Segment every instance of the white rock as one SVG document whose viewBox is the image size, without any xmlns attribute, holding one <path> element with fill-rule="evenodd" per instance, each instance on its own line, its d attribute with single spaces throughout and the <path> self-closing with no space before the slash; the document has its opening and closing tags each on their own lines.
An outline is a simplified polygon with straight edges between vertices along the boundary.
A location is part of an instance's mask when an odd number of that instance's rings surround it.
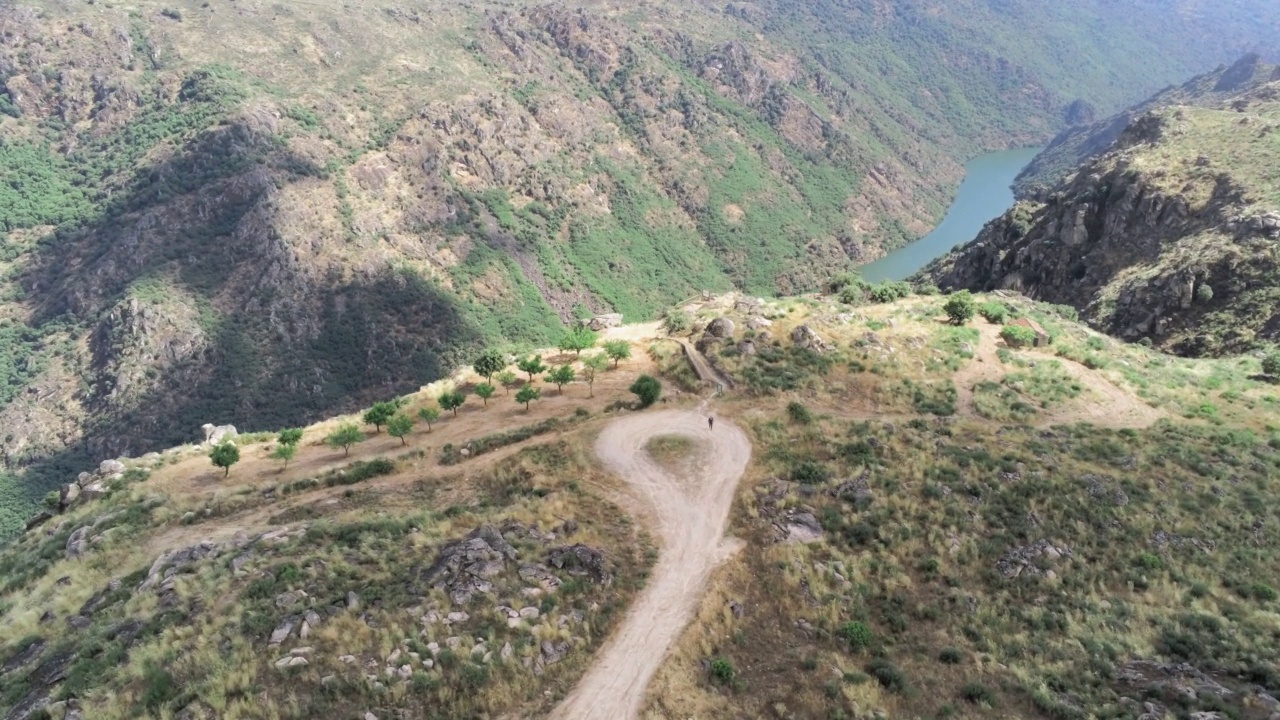
<svg viewBox="0 0 1280 720">
<path fill-rule="evenodd" d="M 307 666 L 310 662 L 304 657 L 294 657 L 288 662 L 289 667 L 294 667 Z"/>
<path fill-rule="evenodd" d="M 291 654 L 295 656 L 305 656 L 310 655 L 314 652 L 314 648 L 309 646 L 302 647 L 296 648 L 291 651 Z"/>
<path fill-rule="evenodd" d="M 450 612 L 447 617 L 450 623 L 463 623 L 469 620 L 469 615 L 464 612 Z"/>
<path fill-rule="evenodd" d="M 520 610 L 519 614 L 521 618 L 530 619 L 535 619 L 540 616 L 540 612 L 538 608 L 534 607 L 525 607 Z"/>
</svg>

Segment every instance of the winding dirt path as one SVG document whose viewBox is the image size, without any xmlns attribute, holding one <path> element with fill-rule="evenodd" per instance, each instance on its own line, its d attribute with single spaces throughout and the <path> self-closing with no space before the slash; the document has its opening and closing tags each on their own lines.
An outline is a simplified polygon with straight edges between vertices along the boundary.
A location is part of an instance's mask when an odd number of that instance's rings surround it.
<svg viewBox="0 0 1280 720">
<path fill-rule="evenodd" d="M 734 425 L 720 419 L 709 432 L 705 413 L 697 411 L 643 412 L 610 424 L 599 437 L 595 450 L 608 469 L 623 478 L 654 519 L 662 553 L 645 589 L 576 688 L 549 716 L 554 720 L 631 720 L 639 716 L 650 680 L 693 615 L 712 569 L 739 546 L 723 538 L 736 487 L 750 460 L 751 445 L 746 435 Z M 684 435 L 705 446 L 701 461 L 692 473 L 677 477 L 656 464 L 645 450 L 646 442 L 660 435 Z"/>
</svg>

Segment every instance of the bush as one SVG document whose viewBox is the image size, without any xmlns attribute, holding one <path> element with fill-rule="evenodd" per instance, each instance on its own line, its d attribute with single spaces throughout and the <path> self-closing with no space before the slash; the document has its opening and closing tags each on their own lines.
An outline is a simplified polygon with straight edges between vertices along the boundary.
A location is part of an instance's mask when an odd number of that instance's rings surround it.
<svg viewBox="0 0 1280 720">
<path fill-rule="evenodd" d="M 669 334 L 678 334 L 686 332 L 691 328 L 692 322 L 689 314 L 682 309 L 674 308 L 665 313 L 663 325 Z"/>
<path fill-rule="evenodd" d="M 726 685 L 732 682 L 736 673 L 732 664 L 728 659 L 721 657 L 716 657 L 711 660 L 709 665 L 710 675 L 712 682 L 721 685 Z"/>
<path fill-rule="evenodd" d="M 1198 301 L 1203 302 L 1208 302 L 1212 300 L 1214 296 L 1213 288 L 1205 283 L 1196 288 L 1195 294 Z"/>
<path fill-rule="evenodd" d="M 889 303 L 910 296 L 911 292 L 911 286 L 905 282 L 884 282 L 870 288 L 868 295 L 873 302 L 880 303 Z"/>
<path fill-rule="evenodd" d="M 814 418 L 812 414 L 805 405 L 797 401 L 791 401 L 787 407 L 787 412 L 792 421 L 801 424 L 808 424 L 812 423 Z"/>
<path fill-rule="evenodd" d="M 630 391 L 638 397 L 640 408 L 646 408 L 651 406 L 659 400 L 662 388 L 660 381 L 653 377 L 646 374 L 639 377 L 630 387 Z"/>
<path fill-rule="evenodd" d="M 995 695 L 990 689 L 979 683 L 969 683 L 964 686 L 961 691 L 961 696 L 968 702 L 974 704 L 993 705 L 995 700 Z"/>
<path fill-rule="evenodd" d="M 824 466 L 816 461 L 807 460 L 800 463 L 793 468 L 791 474 L 791 479 L 802 484 L 811 485 L 824 483 L 829 479 L 830 474 Z"/>
<path fill-rule="evenodd" d="M 838 635 L 849 643 L 852 650 L 857 651 L 863 650 L 869 647 L 873 641 L 874 637 L 872 632 L 868 626 L 864 623 L 856 621 L 851 621 L 841 626 L 838 631 Z"/>
<path fill-rule="evenodd" d="M 1274 378 L 1280 376 L 1280 352 L 1276 352 L 1268 355 L 1262 360 L 1262 369 L 1263 373 Z"/>
<path fill-rule="evenodd" d="M 1254 598 L 1263 602 L 1269 602 L 1274 601 L 1280 596 L 1276 589 L 1264 583 L 1255 583 L 1249 587 L 1249 594 Z"/>
<path fill-rule="evenodd" d="M 1028 328 L 1017 325 L 1010 325 L 1004 327 L 1001 331 L 1001 336 L 1010 347 L 1025 347 L 1034 345 L 1036 337 L 1035 332 Z"/>
<path fill-rule="evenodd" d="M 988 321 L 995 324 L 1003 324 L 1010 315 L 1008 307 L 1002 303 L 996 302 L 989 302 L 983 304 L 979 309 L 979 313 Z"/>
<path fill-rule="evenodd" d="M 961 291 L 951 295 L 944 305 L 944 310 L 953 324 L 962 325 L 970 321 L 974 316 L 976 309 L 976 304 L 971 294 L 967 291 Z"/>
<path fill-rule="evenodd" d="M 880 658 L 872 662 L 866 670 L 885 688 L 893 692 L 901 694 L 907 690 L 909 685 L 905 674 L 898 668 L 886 659 Z"/>
<path fill-rule="evenodd" d="M 1155 570 L 1160 568 L 1163 564 L 1161 558 L 1153 554 L 1144 552 L 1138 555 L 1134 563 L 1145 570 Z"/>
<path fill-rule="evenodd" d="M 939 661 L 945 664 L 953 665 L 960 664 L 963 659 L 963 653 L 957 648 L 951 647 L 947 647 L 940 652 L 938 657 Z"/>
</svg>

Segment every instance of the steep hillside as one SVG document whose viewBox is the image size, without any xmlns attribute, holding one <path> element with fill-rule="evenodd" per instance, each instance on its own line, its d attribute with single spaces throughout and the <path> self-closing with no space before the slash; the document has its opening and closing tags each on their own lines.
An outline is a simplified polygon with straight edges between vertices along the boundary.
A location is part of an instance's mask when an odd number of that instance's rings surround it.
<svg viewBox="0 0 1280 720">
<path fill-rule="evenodd" d="M 1144 112 L 1133 121 L 1107 153 L 1077 169 L 1072 178 L 1055 187 L 1043 202 L 1023 202 L 987 226 L 978 238 L 923 271 L 943 288 L 1012 289 L 1045 301 L 1075 306 L 1093 326 L 1131 341 L 1146 341 L 1182 355 L 1214 355 L 1252 350 L 1280 340 L 1280 183 L 1280 83 L 1279 79 L 1231 96 L 1215 107 L 1173 106 Z"/>
<path fill-rule="evenodd" d="M 1069 320 L 1070 312 L 1012 296 L 976 298 L 985 316 L 1039 322 L 1053 342 L 1040 349 L 1010 345 L 997 322 L 948 323 L 938 295 L 874 305 L 847 287 L 838 295 L 759 301 L 738 295 L 695 303 L 669 315 L 676 339 L 700 347 L 730 389 L 698 386 L 677 344 L 650 325 L 613 331 L 635 343 L 635 356 L 586 385 L 549 386 L 528 410 L 502 392 L 398 439 L 367 424 L 348 453 L 324 440 L 353 416 L 306 427 L 292 463 L 272 459 L 281 443 L 273 433 L 235 437 L 241 459 L 224 476 L 198 444 L 92 467 L 54 503 L 57 512 L 0 552 L 0 711 L 6 718 L 121 719 L 588 717 L 643 718 L 1168 718 L 1271 720 L 1280 709 L 1280 627 L 1277 623 L 1277 491 L 1280 399 L 1253 359 L 1188 360 L 1117 342 Z M 401 399 L 404 414 L 437 407 L 445 390 L 473 388 L 480 378 L 466 373 Z M 629 410 L 629 384 L 644 372 L 661 372 L 666 387 L 658 408 Z"/>
<path fill-rule="evenodd" d="M 968 156 L 982 149 L 1037 142 L 1060 129 L 1065 108 L 1080 98 L 1105 109 L 1270 39 L 1277 10 L 1269 3 L 1119 2 L 871 2 L 648 3 L 641 7 L 575 3 L 306 4 L 190 1 L 160 4 L 21 2 L 0 5 L 3 264 L 0 440 L 9 472 L 38 462 L 41 476 L 0 485 L 0 495 L 32 501 L 87 461 L 188 440 L 202 423 L 234 420 L 252 429 L 294 423 L 419 386 L 491 339 L 526 345 L 555 337 L 567 318 L 614 309 L 636 319 L 702 289 L 795 292 L 926 231 L 939 216 Z"/>
<path fill-rule="evenodd" d="M 1280 67 L 1266 64 L 1257 53 L 1249 53 L 1229 66 L 1224 65 L 1213 72 L 1199 76 L 1179 86 L 1170 86 L 1143 103 L 1127 109 L 1114 116 L 1095 121 L 1096 109 L 1083 103 L 1072 106 L 1068 119 L 1072 126 L 1062 132 L 1019 175 L 1015 182 L 1014 191 L 1020 198 L 1042 200 L 1054 187 L 1078 167 L 1106 152 L 1135 120 L 1156 109 L 1173 106 L 1223 107 L 1234 97 L 1267 83 L 1280 79 Z"/>
</svg>

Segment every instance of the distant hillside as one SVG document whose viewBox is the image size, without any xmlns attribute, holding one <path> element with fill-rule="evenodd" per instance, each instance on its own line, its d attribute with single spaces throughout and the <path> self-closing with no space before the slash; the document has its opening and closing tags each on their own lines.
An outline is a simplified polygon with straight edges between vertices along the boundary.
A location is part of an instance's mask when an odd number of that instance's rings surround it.
<svg viewBox="0 0 1280 720">
<path fill-rule="evenodd" d="M 1257 53 L 1249 53 L 1231 65 L 1197 77 L 1177 87 L 1170 86 L 1146 101 L 1105 119 L 1093 121 L 1093 107 L 1083 104 L 1073 106 L 1067 119 L 1072 126 L 1061 132 L 1044 151 L 1020 173 L 1015 182 L 1015 193 L 1022 198 L 1040 198 L 1082 164 L 1106 152 L 1136 119 L 1155 109 L 1178 105 L 1216 107 L 1247 90 L 1280 79 L 1280 67 L 1265 64 Z"/>
<path fill-rule="evenodd" d="M 1252 350 L 1280 340 L 1280 128 L 1280 80 L 1245 82 L 1242 92 L 1197 97 L 1206 105 L 1166 106 L 1134 111 L 1132 120 L 1107 152 L 1075 169 L 1070 178 L 1046 192 L 1043 202 L 1024 201 L 986 227 L 978 238 L 926 268 L 923 273 L 944 288 L 1012 289 L 1041 300 L 1075 306 L 1093 326 L 1129 340 L 1151 342 L 1166 350 L 1189 355 L 1215 355 Z M 1274 78 L 1274 69 L 1253 64 L 1257 72 Z M 1219 84 L 1230 79 L 1231 72 L 1217 74 Z"/>
<path fill-rule="evenodd" d="M 1076 100 L 1108 109 L 1274 38 L 1278 8 L 1263 2 L 1084 1 L 841 2 L 469 3 L 395 4 L 220 2 L 67 3 L 41 0 L 0 5 L 0 225 L 5 230 L 0 287 L 0 443 L 8 472 L 40 462 L 43 479 L 0 487 L 33 500 L 84 462 L 186 440 L 205 422 L 235 422 L 252 429 L 290 424 L 414 388 L 457 364 L 483 343 L 544 343 L 574 317 L 613 309 L 639 319 L 702 289 L 794 293 L 927 231 L 941 214 L 968 158 L 981 150 L 1040 142 L 1056 133 Z"/>
</svg>

